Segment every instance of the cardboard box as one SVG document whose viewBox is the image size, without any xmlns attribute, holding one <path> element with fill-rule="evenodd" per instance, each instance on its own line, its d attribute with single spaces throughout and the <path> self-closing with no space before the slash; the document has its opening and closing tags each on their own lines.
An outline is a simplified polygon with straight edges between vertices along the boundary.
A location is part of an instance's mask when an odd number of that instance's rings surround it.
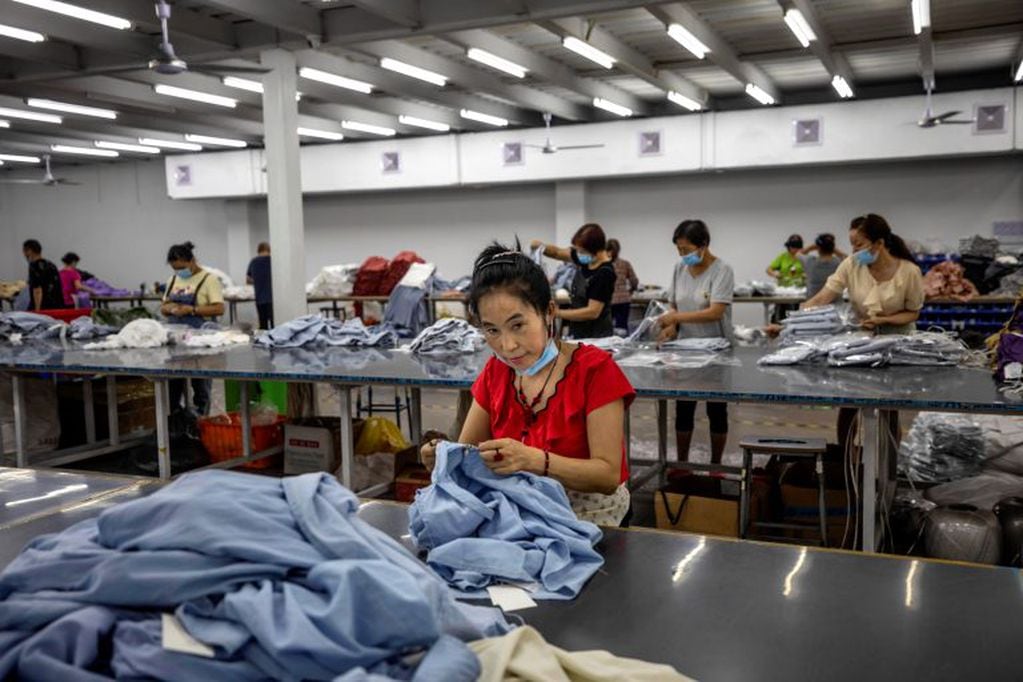
<svg viewBox="0 0 1023 682">
<path fill-rule="evenodd" d="M 340 423 L 340 419 L 336 417 L 313 417 L 295 420 L 285 426 L 284 449 L 284 474 L 289 475 L 324 471 L 333 473 L 340 465 Z M 362 424 L 362 420 L 353 420 L 354 440 L 358 439 Z"/>
<path fill-rule="evenodd" d="M 739 536 L 739 499 L 740 485 L 738 481 L 712 476 L 691 475 L 676 478 L 656 493 L 654 499 L 656 523 L 658 529 L 683 531 L 702 534 L 735 537 Z M 750 507 L 751 519 L 763 518 L 769 486 L 763 476 L 755 476 Z"/>
<path fill-rule="evenodd" d="M 819 539 L 819 532 L 814 524 L 818 524 L 819 510 L 817 483 L 812 464 L 808 462 L 791 465 L 781 477 L 781 493 L 783 520 L 787 523 L 804 523 L 812 526 L 805 531 L 791 530 L 786 535 L 797 539 L 815 542 Z M 846 534 L 849 510 L 849 499 L 844 486 L 844 479 L 841 464 L 825 463 L 825 504 L 827 524 L 828 547 L 841 547 L 845 535 L 845 547 L 850 549 L 854 541 L 851 522 Z M 843 488 L 834 488 L 840 484 Z"/>
</svg>

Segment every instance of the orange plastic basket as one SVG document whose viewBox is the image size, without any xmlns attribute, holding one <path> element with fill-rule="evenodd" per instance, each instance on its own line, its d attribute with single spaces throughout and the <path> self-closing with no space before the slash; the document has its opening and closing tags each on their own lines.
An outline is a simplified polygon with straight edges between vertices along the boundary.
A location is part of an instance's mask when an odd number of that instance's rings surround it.
<svg viewBox="0 0 1023 682">
<path fill-rule="evenodd" d="M 201 442 L 210 456 L 212 462 L 220 462 L 242 456 L 242 430 L 240 412 L 231 412 L 227 414 L 199 418 L 198 423 Z M 252 425 L 251 430 L 251 449 L 254 454 L 284 444 L 284 425 L 286 418 L 279 415 L 272 424 L 262 425 Z M 270 467 L 280 456 L 261 458 L 242 466 L 248 469 L 264 469 Z"/>
</svg>

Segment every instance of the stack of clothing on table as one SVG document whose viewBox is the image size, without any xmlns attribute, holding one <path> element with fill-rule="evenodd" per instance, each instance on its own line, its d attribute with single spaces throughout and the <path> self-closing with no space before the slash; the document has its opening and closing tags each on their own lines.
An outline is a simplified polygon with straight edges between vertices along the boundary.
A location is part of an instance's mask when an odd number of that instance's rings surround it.
<svg viewBox="0 0 1023 682">
<path fill-rule="evenodd" d="M 873 336 L 864 333 L 842 334 L 829 336 L 792 339 L 782 348 L 761 358 L 758 365 L 790 365 L 810 362 L 824 357 L 829 366 L 838 367 L 865 366 L 876 367 L 892 365 L 939 366 L 956 366 L 966 359 L 968 351 L 964 344 L 952 335 L 940 333 L 920 332 L 908 335 L 895 335 Z"/>
<path fill-rule="evenodd" d="M 996 238 L 987 238 L 977 235 L 969 237 L 960 238 L 959 245 L 959 254 L 994 259 L 998 253 L 1000 246 L 1000 241 Z"/>
<path fill-rule="evenodd" d="M 341 321 L 316 315 L 307 315 L 293 320 L 261 333 L 254 340 L 254 345 L 269 349 L 286 348 L 297 348 L 310 346 L 367 347 L 381 347 L 390 348 L 396 346 L 398 338 L 395 330 L 386 325 L 375 325 L 368 328 L 359 318 Z"/>
<path fill-rule="evenodd" d="M 409 347 L 410 352 L 421 354 L 471 354 L 480 351 L 485 345 L 485 340 L 482 334 L 474 327 L 464 320 L 453 318 L 447 318 L 437 322 L 421 332 L 412 342 Z"/>
<path fill-rule="evenodd" d="M 81 341 L 89 340 L 106 337 L 116 333 L 118 331 L 115 327 L 95 322 L 91 317 L 80 317 L 71 321 L 68 327 L 66 336 L 72 340 Z"/>
<path fill-rule="evenodd" d="M 968 350 L 962 341 L 949 334 L 930 332 L 920 332 L 914 334 L 898 337 L 898 342 L 890 349 L 888 361 L 893 365 L 955 366 L 961 363 L 967 356 Z"/>
<path fill-rule="evenodd" d="M 428 325 L 427 296 L 431 288 L 431 281 L 436 269 L 435 265 L 422 263 L 412 263 L 399 282 L 391 292 L 385 309 L 384 323 L 390 325 L 403 337 L 414 337 Z"/>
<path fill-rule="evenodd" d="M 431 290 L 434 295 L 439 295 L 444 293 L 453 291 L 463 293 L 467 292 L 471 286 L 471 276 L 464 276 L 455 280 L 446 280 L 436 274 L 431 281 Z"/>
<path fill-rule="evenodd" d="M 836 307 L 832 305 L 828 305 L 815 308 L 790 312 L 782 322 L 783 329 L 781 333 L 782 337 L 805 337 L 829 335 L 839 332 L 846 326 Z"/>
<path fill-rule="evenodd" d="M 122 297 L 138 295 L 139 291 L 114 287 L 106 282 L 94 277 L 84 281 L 83 285 L 89 288 L 94 295 L 104 297 Z"/>
<path fill-rule="evenodd" d="M 26 288 L 27 284 L 24 280 L 17 280 L 13 281 L 0 281 L 0 299 L 12 299 L 24 289 Z"/>
<path fill-rule="evenodd" d="M 417 491 L 415 501 L 409 509 L 409 529 L 413 540 L 418 547 L 428 550 L 427 563 L 454 588 L 472 593 L 497 583 L 504 582 L 527 585 L 533 599 L 573 599 L 604 562 L 595 547 L 603 535 L 597 525 L 577 519 L 562 485 L 553 479 L 522 472 L 506 476 L 493 473 L 483 462 L 476 448 L 447 442 L 438 445 L 431 486 Z"/>
<path fill-rule="evenodd" d="M 60 330 L 65 324 L 49 316 L 28 312 L 9 312 L 0 314 L 0 339 L 9 340 L 14 340 L 42 338 L 51 338 L 59 335 Z"/>
<path fill-rule="evenodd" d="M 338 297 L 352 295 L 355 279 L 359 269 L 359 264 L 346 264 L 342 265 L 325 266 L 306 286 L 306 295 L 324 297 Z"/>
<path fill-rule="evenodd" d="M 499 610 L 458 603 L 445 583 L 395 541 L 358 518 L 358 499 L 325 473 L 280 479 L 217 471 L 188 474 L 149 496 L 116 506 L 59 534 L 36 537 L 0 576 L 0 679 L 89 680 L 112 678 L 179 680 L 446 680 L 470 682 L 481 675 L 480 663 L 464 642 L 507 633 L 511 629 Z M 185 654 L 164 647 L 163 636 L 181 629 L 206 655 Z"/>
<path fill-rule="evenodd" d="M 731 348 L 731 344 L 728 339 L 720 337 L 709 337 L 705 338 L 688 338 L 678 339 L 662 343 L 659 348 L 663 350 L 682 352 L 693 352 L 698 353 L 727 351 Z"/>
<path fill-rule="evenodd" d="M 169 328 L 158 321 L 150 319 L 138 319 L 129 323 L 117 333 L 109 336 L 102 341 L 98 341 L 83 345 L 84 350 L 110 350 L 130 348 L 156 348 L 167 345 L 171 342 L 171 336 Z"/>
</svg>

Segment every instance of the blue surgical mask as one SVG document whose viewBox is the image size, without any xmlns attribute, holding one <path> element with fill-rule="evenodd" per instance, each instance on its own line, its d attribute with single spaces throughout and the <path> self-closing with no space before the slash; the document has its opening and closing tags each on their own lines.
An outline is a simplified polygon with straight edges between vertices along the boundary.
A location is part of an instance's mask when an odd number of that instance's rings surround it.
<svg viewBox="0 0 1023 682">
<path fill-rule="evenodd" d="M 877 254 L 873 253 L 868 249 L 863 249 L 855 252 L 853 255 L 859 265 L 868 266 L 874 263 L 878 258 Z"/>
<path fill-rule="evenodd" d="M 702 255 L 699 251 L 695 251 L 682 257 L 681 261 L 683 265 L 688 266 L 695 266 L 701 263 L 703 259 Z"/>
<path fill-rule="evenodd" d="M 192 271 L 188 268 L 184 268 L 176 271 L 176 276 L 179 278 L 188 278 L 192 276 Z"/>
<path fill-rule="evenodd" d="M 494 355 L 502 362 L 510 367 L 520 376 L 534 376 L 556 358 L 558 354 L 558 349 L 554 339 L 549 339 L 543 352 L 539 358 L 532 365 L 525 369 L 520 369 L 497 354 Z"/>
<path fill-rule="evenodd" d="M 578 262 L 583 265 L 587 265 L 591 264 L 594 260 L 594 256 L 590 254 L 579 252 L 577 249 L 576 255 Z"/>
</svg>

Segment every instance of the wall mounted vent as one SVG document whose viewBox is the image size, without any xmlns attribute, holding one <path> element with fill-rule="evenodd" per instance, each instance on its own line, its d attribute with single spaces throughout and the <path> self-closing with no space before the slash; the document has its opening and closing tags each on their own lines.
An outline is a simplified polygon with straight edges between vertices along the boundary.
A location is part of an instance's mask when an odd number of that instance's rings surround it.
<svg viewBox="0 0 1023 682">
<path fill-rule="evenodd" d="M 797 120 L 793 121 L 794 141 L 794 146 L 812 146 L 822 144 L 822 119 L 813 119 Z"/>
<path fill-rule="evenodd" d="M 975 110 L 974 123 L 974 134 L 981 134 L 1002 133 L 1006 132 L 1007 109 L 1005 105 L 978 105 Z"/>
<path fill-rule="evenodd" d="M 646 156 L 657 156 L 662 154 L 662 135 L 660 131 L 653 131 L 649 132 L 641 132 L 639 135 L 639 154 L 641 157 Z"/>
<path fill-rule="evenodd" d="M 523 146 L 521 142 L 511 142 L 502 144 L 502 158 L 504 166 L 508 166 L 523 165 L 524 161 Z"/>
<path fill-rule="evenodd" d="M 391 152 L 386 152 L 381 155 L 381 167 L 383 173 L 399 173 L 401 169 L 400 156 L 399 152 L 393 151 Z"/>
</svg>

